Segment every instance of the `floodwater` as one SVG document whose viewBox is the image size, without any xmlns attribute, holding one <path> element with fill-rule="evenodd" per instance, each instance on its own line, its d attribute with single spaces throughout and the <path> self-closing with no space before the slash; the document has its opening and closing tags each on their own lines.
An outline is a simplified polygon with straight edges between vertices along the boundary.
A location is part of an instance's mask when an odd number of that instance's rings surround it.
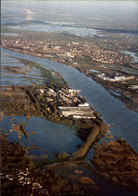
<svg viewBox="0 0 138 196">
<path fill-rule="evenodd" d="M 132 62 L 137 63 L 138 63 L 138 57 L 136 53 L 135 52 L 125 51 L 121 51 L 122 53 L 130 55 L 132 58 L 133 56 L 133 58 Z"/>
<path fill-rule="evenodd" d="M 5 55 L 2 51 L 1 56 L 1 84 L 2 86 L 9 85 L 31 85 L 32 83 L 41 84 L 45 82 L 50 82 L 52 81 L 56 83 L 57 82 L 62 85 L 64 82 L 63 78 L 61 77 L 55 72 L 49 69 L 48 68 L 44 70 L 37 66 L 33 63 L 30 65 L 25 66 L 24 64 L 19 61 L 22 59 L 18 59 L 6 54 Z"/>
<path fill-rule="evenodd" d="M 51 122 L 44 118 L 36 117 L 30 117 L 27 121 L 26 117 L 17 117 L 13 116 L 9 118 L 8 119 L 6 115 L 2 120 L 1 124 L 1 128 L 3 132 L 3 133 L 7 133 L 8 135 L 6 138 L 11 141 L 18 141 L 16 142 L 21 143 L 26 147 L 36 145 L 40 150 L 34 151 L 30 151 L 29 154 L 32 155 L 37 156 L 35 157 L 40 158 L 40 155 L 44 154 L 49 155 L 49 154 L 54 156 L 54 153 L 62 153 L 66 152 L 69 155 L 78 150 L 78 146 L 83 144 L 80 138 L 76 136 L 76 130 L 70 127 L 64 125 L 58 124 Z M 25 123 L 25 130 L 27 133 L 29 137 L 27 138 L 23 135 L 21 135 L 21 138 L 18 138 L 17 132 L 12 131 L 9 135 L 9 129 L 13 130 L 12 124 L 17 124 L 19 123 Z M 48 151 L 48 152 L 44 153 L 43 150 Z"/>
</svg>

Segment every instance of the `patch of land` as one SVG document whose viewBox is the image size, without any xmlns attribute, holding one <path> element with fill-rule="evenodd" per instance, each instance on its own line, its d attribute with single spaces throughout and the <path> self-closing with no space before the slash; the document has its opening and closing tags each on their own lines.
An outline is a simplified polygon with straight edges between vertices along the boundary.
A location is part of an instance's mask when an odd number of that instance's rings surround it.
<svg viewBox="0 0 138 196">
<path fill-rule="evenodd" d="M 5 66 L 1 69 L 8 71 L 8 73 L 15 74 L 25 74 L 30 71 L 32 70 L 28 67 L 23 67 L 15 66 L 13 67 Z"/>
<path fill-rule="evenodd" d="M 137 154 L 127 142 L 122 139 L 116 140 L 118 141 L 113 140 L 107 143 L 103 143 L 103 144 L 97 146 L 95 150 L 92 158 L 91 161 L 99 172 L 104 175 L 110 177 L 114 182 L 118 182 L 123 185 L 131 187 L 133 189 L 137 189 L 138 191 L 137 183 L 138 185 L 138 177 L 137 179 L 138 173 L 138 156 Z"/>
<path fill-rule="evenodd" d="M 82 175 L 82 180 L 79 182 L 74 182 L 72 177 L 70 176 L 70 180 L 65 178 L 65 174 L 64 172 L 64 176 L 60 174 L 60 175 L 56 173 L 59 169 L 63 168 L 66 166 L 70 167 L 70 164 L 75 168 L 76 163 L 71 163 L 61 164 L 50 167 L 48 167 L 45 171 L 41 172 L 39 168 L 37 168 L 29 158 L 26 151 L 23 146 L 15 142 L 12 143 L 7 140 L 3 137 L 0 137 L 2 149 L 1 147 L 1 171 L 0 175 L 1 183 L 1 194 L 4 195 L 8 194 L 13 195 L 59 195 L 66 194 L 77 195 L 75 194 L 84 195 L 90 195 L 90 192 L 86 189 L 84 185 L 88 185 L 90 186 L 92 185 L 91 189 L 94 191 L 100 191 L 95 185 L 95 184 L 92 179 L 90 179 L 85 173 L 85 177 L 84 178 L 82 174 L 75 173 L 74 171 L 70 172 L 75 174 L 73 176 L 77 179 L 79 179 L 79 175 Z"/>
</svg>

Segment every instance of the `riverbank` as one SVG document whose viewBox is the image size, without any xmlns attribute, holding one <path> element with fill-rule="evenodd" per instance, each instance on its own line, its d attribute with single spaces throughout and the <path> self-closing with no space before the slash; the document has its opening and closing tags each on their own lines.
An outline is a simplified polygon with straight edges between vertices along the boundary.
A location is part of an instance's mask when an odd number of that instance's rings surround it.
<svg viewBox="0 0 138 196">
<path fill-rule="evenodd" d="M 90 72 L 89 73 L 85 73 L 87 76 L 92 78 L 103 86 L 111 95 L 120 100 L 124 103 L 125 103 L 126 107 L 127 107 L 133 111 L 137 112 L 138 106 L 137 92 L 138 93 L 137 87 L 137 83 L 131 74 L 131 76 L 123 73 L 123 76 L 124 74 L 126 78 L 129 77 L 131 78 L 132 77 L 131 81 L 125 82 L 118 82 L 120 81 L 115 82 L 103 80 L 103 79 L 98 77 L 97 74 Z M 97 71 L 99 71 L 98 69 Z M 121 74 L 121 71 L 120 72 Z"/>
</svg>

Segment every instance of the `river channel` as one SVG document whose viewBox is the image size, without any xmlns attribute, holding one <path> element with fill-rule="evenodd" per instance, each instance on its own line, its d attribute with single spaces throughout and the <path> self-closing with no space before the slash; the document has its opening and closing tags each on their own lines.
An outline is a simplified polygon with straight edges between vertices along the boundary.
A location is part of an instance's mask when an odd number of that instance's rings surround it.
<svg viewBox="0 0 138 196">
<path fill-rule="evenodd" d="M 125 104 L 120 101 L 112 96 L 99 84 L 76 69 L 72 67 L 68 66 L 42 58 L 24 54 L 4 49 L 2 49 L 1 52 L 15 57 L 21 58 L 39 63 L 43 68 L 49 68 L 59 73 L 64 79 L 71 88 L 76 89 L 80 89 L 81 91 L 81 95 L 86 98 L 92 107 L 96 110 L 102 115 L 102 119 L 104 120 L 106 124 L 114 124 L 114 127 L 110 127 L 110 130 L 113 135 L 118 138 L 119 137 L 124 138 L 137 152 L 138 150 L 138 133 L 137 135 L 138 127 L 138 114 L 126 108 Z"/>
</svg>

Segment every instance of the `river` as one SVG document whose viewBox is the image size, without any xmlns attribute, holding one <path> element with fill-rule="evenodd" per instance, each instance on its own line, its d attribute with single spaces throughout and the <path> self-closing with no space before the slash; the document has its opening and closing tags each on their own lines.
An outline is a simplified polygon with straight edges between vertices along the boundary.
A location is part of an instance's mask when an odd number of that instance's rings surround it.
<svg viewBox="0 0 138 196">
<path fill-rule="evenodd" d="M 102 119 L 104 120 L 106 124 L 114 124 L 114 127 L 110 127 L 110 130 L 113 135 L 118 138 L 119 137 L 124 138 L 137 152 L 138 150 L 138 136 L 137 132 L 138 130 L 137 126 L 138 118 L 138 114 L 126 108 L 125 104 L 120 101 L 112 96 L 99 84 L 76 69 L 72 67 L 68 66 L 42 58 L 24 54 L 4 49 L 2 49 L 1 52 L 15 57 L 21 58 L 39 63 L 43 68 L 49 68 L 61 74 L 61 75 L 70 87 L 76 89 L 80 89 L 81 91 L 81 95 L 86 98 L 92 107 L 96 110 L 102 115 Z"/>
</svg>

